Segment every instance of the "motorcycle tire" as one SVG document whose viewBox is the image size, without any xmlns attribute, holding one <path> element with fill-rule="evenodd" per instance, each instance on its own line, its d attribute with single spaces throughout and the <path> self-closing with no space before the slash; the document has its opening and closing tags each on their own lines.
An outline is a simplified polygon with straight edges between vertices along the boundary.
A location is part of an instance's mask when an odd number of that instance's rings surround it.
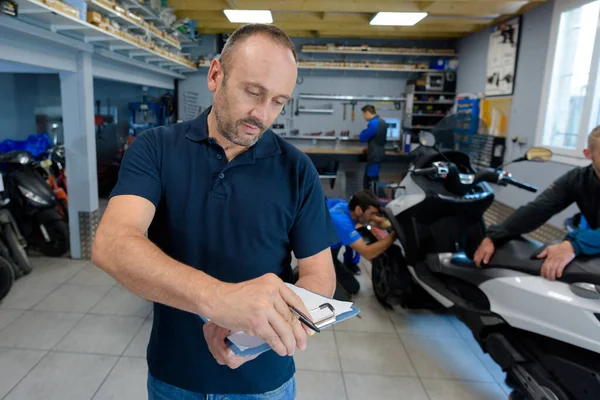
<svg viewBox="0 0 600 400">
<path fill-rule="evenodd" d="M 383 254 L 372 260 L 372 271 L 371 275 L 374 292 L 377 299 L 384 307 L 391 309 L 394 305 L 403 303 L 403 298 L 410 296 L 412 279 L 405 260 L 401 250 L 398 246 L 393 245 Z"/>
<path fill-rule="evenodd" d="M 2 257 L 0 257 L 0 301 L 9 293 L 11 289 L 15 279 L 14 271 L 9 261 Z"/>
<path fill-rule="evenodd" d="M 64 255 L 69 248 L 69 232 L 67 223 L 63 220 L 56 220 L 43 224 L 50 239 L 49 243 L 43 240 L 36 247 L 45 255 L 51 257 L 60 257 Z"/>
<path fill-rule="evenodd" d="M 32 270 L 32 266 L 25 249 L 23 245 L 19 241 L 16 232 L 11 224 L 4 224 L 2 227 L 2 233 L 3 233 L 10 251 L 12 260 L 13 260 L 15 265 L 19 268 L 23 275 L 29 274 Z"/>
</svg>

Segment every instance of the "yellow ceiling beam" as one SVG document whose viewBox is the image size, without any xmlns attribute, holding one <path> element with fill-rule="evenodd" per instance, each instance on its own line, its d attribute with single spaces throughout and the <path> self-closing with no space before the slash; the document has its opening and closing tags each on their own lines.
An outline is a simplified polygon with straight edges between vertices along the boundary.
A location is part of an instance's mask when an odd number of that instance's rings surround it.
<svg viewBox="0 0 600 400">
<path fill-rule="evenodd" d="M 275 24 L 282 29 L 295 31 L 300 30 L 333 31 L 346 31 L 355 29 L 366 31 L 395 32 L 470 32 L 477 28 L 477 26 L 464 24 L 460 25 L 441 25 L 421 26 L 417 25 L 409 27 L 373 26 L 366 24 L 357 24 L 351 25 L 341 22 L 332 23 L 328 22 L 310 22 L 306 23 L 298 22 L 283 22 Z M 198 21 L 198 28 L 219 29 L 234 29 L 244 24 L 232 24 L 226 21 Z"/>
<path fill-rule="evenodd" d="M 343 23 L 352 25 L 357 24 L 368 24 L 372 18 L 372 14 L 366 13 L 329 13 L 307 12 L 273 12 L 273 18 L 276 25 L 289 22 L 300 23 L 322 23 L 325 21 L 333 23 Z M 440 16 L 430 15 L 418 23 L 416 26 L 449 25 L 485 25 L 492 21 L 493 18 L 445 16 Z M 185 18 L 196 19 L 200 25 L 206 21 L 213 22 L 223 22 L 229 23 L 222 11 L 176 11 L 177 18 Z M 326 14 L 324 21 L 322 18 L 322 14 Z"/>
<path fill-rule="evenodd" d="M 287 34 L 293 37 L 307 37 L 311 38 L 315 37 L 332 38 L 357 38 L 366 39 L 370 38 L 377 39 L 440 39 L 459 38 L 465 35 L 464 34 L 453 32 L 442 32 L 438 33 L 432 32 L 405 32 L 401 33 L 397 32 L 358 31 L 312 31 L 308 30 L 298 31 L 292 31 L 286 30 Z M 210 34 L 231 33 L 235 29 L 222 30 L 224 29 L 199 28 L 198 31 L 201 34 Z"/>
<path fill-rule="evenodd" d="M 433 14 L 446 15 L 457 15 L 476 16 L 500 14 L 510 14 L 516 12 L 529 3 L 528 1 L 507 1 L 494 3 L 475 1 L 470 3 L 458 2 L 442 2 L 438 1 L 429 7 L 428 7 L 426 11 Z"/>
</svg>

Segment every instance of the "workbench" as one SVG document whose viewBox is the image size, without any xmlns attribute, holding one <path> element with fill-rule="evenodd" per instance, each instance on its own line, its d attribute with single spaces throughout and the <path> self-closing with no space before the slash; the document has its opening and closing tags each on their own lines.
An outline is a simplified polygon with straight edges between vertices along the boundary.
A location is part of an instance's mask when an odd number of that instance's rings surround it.
<svg viewBox="0 0 600 400">
<path fill-rule="evenodd" d="M 362 190 L 364 171 L 366 167 L 367 157 L 363 144 L 349 142 L 339 141 L 335 144 L 327 145 L 319 140 L 319 146 L 312 146 L 305 141 L 289 140 L 302 151 L 309 156 L 318 170 L 323 187 L 327 196 L 340 197 L 348 199 L 357 191 Z M 407 171 L 409 162 L 409 155 L 395 150 L 388 150 L 382 163 L 380 171 L 380 182 L 399 182 Z"/>
</svg>

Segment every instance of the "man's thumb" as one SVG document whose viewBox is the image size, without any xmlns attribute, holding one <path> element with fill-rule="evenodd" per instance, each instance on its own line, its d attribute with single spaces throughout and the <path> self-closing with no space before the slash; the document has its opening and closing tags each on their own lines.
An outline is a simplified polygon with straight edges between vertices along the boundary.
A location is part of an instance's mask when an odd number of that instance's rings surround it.
<svg viewBox="0 0 600 400">
<path fill-rule="evenodd" d="M 547 248 L 543 250 L 537 257 L 538 259 L 545 258 L 547 256 L 548 250 Z"/>
</svg>

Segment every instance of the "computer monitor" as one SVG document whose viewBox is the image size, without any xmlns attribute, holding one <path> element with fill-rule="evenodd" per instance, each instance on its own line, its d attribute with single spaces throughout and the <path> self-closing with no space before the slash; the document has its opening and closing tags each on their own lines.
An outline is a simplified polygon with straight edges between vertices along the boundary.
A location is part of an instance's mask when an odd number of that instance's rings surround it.
<svg viewBox="0 0 600 400">
<path fill-rule="evenodd" d="M 390 118 L 384 118 L 384 119 L 388 124 L 387 134 L 387 138 L 388 140 L 393 139 L 399 140 L 400 138 L 400 131 L 401 123 L 400 119 Z"/>
</svg>

